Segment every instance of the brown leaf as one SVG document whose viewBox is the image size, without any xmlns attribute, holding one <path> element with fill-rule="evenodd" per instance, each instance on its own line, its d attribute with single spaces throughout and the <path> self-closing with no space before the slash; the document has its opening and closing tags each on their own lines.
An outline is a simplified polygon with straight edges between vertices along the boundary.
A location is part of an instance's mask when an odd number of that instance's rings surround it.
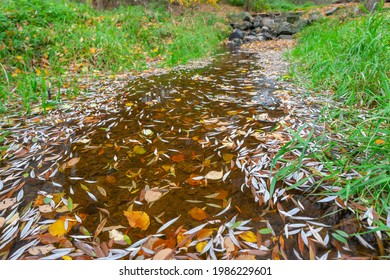
<svg viewBox="0 0 390 280">
<path fill-rule="evenodd" d="M 209 180 L 218 180 L 222 179 L 223 175 L 223 171 L 222 170 L 220 171 L 211 171 L 207 174 L 206 174 L 205 178 Z"/>
<path fill-rule="evenodd" d="M 10 207 L 14 205 L 17 201 L 17 199 L 15 198 L 5 198 L 4 200 L 0 201 L 0 211 L 1 211 Z"/>
<path fill-rule="evenodd" d="M 96 238 L 101 232 L 105 225 L 107 221 L 107 218 L 104 218 L 100 223 L 96 229 L 94 234 L 94 238 Z"/>
<path fill-rule="evenodd" d="M 164 249 L 163 249 L 156 253 L 156 255 L 151 259 L 156 260 L 167 260 L 172 259 L 173 251 L 172 249 L 168 248 Z"/>
<path fill-rule="evenodd" d="M 66 167 L 69 168 L 75 165 L 80 161 L 80 157 L 76 158 L 73 158 L 69 160 L 66 164 Z"/>
<path fill-rule="evenodd" d="M 44 255 L 50 252 L 55 249 L 55 246 L 51 245 L 53 244 L 50 244 L 42 246 L 37 246 L 29 248 L 28 252 L 32 255 L 36 256 L 37 255 Z"/>
<path fill-rule="evenodd" d="M 59 238 L 48 233 L 44 234 L 43 234 L 38 237 L 39 241 L 43 244 L 49 244 L 56 243 L 60 241 L 60 238 Z"/>
<path fill-rule="evenodd" d="M 146 213 L 142 211 L 124 211 L 124 215 L 127 217 L 129 224 L 132 228 L 140 228 L 141 230 L 145 230 L 149 227 L 150 223 L 150 219 L 147 213 Z"/>
<path fill-rule="evenodd" d="M 189 212 L 190 216 L 196 220 L 203 220 L 208 218 L 208 216 L 206 212 L 202 209 L 197 207 L 192 208 Z"/>
<path fill-rule="evenodd" d="M 5 218 L 4 217 L 0 217 L 0 229 L 5 223 Z"/>
<path fill-rule="evenodd" d="M 106 177 L 106 181 L 111 184 L 114 185 L 118 182 L 117 181 L 116 177 L 115 177 L 111 175 L 107 175 Z"/>
<path fill-rule="evenodd" d="M 212 229 L 202 229 L 198 231 L 196 237 L 197 235 L 197 239 L 200 240 L 207 238 L 212 234 L 214 230 Z"/>
<path fill-rule="evenodd" d="M 235 260 L 256 260 L 256 256 L 254 255 L 245 254 L 242 254 L 238 255 L 238 256 L 233 259 Z"/>
<path fill-rule="evenodd" d="M 158 188 L 153 188 L 147 191 L 146 191 L 144 199 L 149 203 L 154 202 L 161 198 L 162 194 L 159 190 Z"/>
</svg>

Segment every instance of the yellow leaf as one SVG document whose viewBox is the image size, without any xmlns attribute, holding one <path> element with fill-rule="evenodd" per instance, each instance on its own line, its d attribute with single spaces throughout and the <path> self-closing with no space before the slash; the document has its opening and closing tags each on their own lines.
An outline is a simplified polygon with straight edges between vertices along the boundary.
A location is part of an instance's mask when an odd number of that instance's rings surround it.
<svg viewBox="0 0 390 280">
<path fill-rule="evenodd" d="M 67 216 L 62 216 L 56 221 L 52 224 L 50 225 L 49 229 L 49 233 L 53 236 L 55 236 L 60 237 L 69 232 L 76 223 L 76 221 L 72 219 L 71 219 Z"/>
<path fill-rule="evenodd" d="M 96 48 L 90 48 L 90 52 L 91 54 L 95 54 L 97 50 Z"/>
<path fill-rule="evenodd" d="M 205 247 L 207 245 L 208 241 L 202 241 L 204 242 L 200 242 L 196 244 L 196 251 L 199 253 L 201 253 Z"/>
<path fill-rule="evenodd" d="M 243 239 L 245 241 L 253 243 L 257 242 L 257 238 L 256 236 L 253 232 L 249 231 L 246 231 L 244 232 L 240 234 L 239 233 L 239 237 Z"/>
<path fill-rule="evenodd" d="M 135 147 L 134 145 L 133 151 L 136 155 L 137 154 L 141 155 L 146 153 L 146 150 L 142 147 L 138 145 L 136 145 Z"/>
<path fill-rule="evenodd" d="M 378 138 L 375 142 L 375 144 L 380 145 L 381 145 L 385 144 L 385 140 L 379 139 Z"/>
<path fill-rule="evenodd" d="M 62 259 L 65 260 L 74 260 L 69 256 L 62 256 Z"/>
<path fill-rule="evenodd" d="M 23 57 L 21 56 L 16 56 L 16 58 L 20 61 L 24 60 L 23 59 Z"/>
<path fill-rule="evenodd" d="M 233 158 L 234 156 L 235 155 L 231 154 L 226 153 L 228 154 L 223 154 L 223 156 L 222 156 L 224 161 L 226 162 L 230 162 Z"/>
<path fill-rule="evenodd" d="M 129 224 L 132 228 L 140 228 L 141 230 L 145 230 L 149 227 L 150 223 L 150 219 L 147 213 L 146 213 L 142 211 L 124 211 L 124 215 L 127 217 Z"/>
<path fill-rule="evenodd" d="M 135 104 L 132 102 L 128 102 L 124 104 L 128 107 L 131 107 Z"/>
</svg>

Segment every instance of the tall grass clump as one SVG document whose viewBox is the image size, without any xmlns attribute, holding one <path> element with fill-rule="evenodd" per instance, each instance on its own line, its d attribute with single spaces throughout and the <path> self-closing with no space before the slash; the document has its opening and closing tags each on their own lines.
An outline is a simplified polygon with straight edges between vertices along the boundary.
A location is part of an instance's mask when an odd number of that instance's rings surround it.
<svg viewBox="0 0 390 280">
<path fill-rule="evenodd" d="M 224 27 L 223 20 L 212 15 L 199 13 L 191 16 L 176 16 L 166 10 L 162 5 L 138 6 L 121 6 L 113 10 L 99 11 L 88 5 L 62 0 L 7 0 L 1 4 L 0 15 L 0 95 L 2 111 L 19 110 L 29 111 L 30 107 L 35 103 L 47 105 L 51 100 L 44 100 L 47 82 L 54 84 L 64 81 L 63 87 L 77 88 L 77 80 L 84 75 L 99 72 L 109 74 L 115 74 L 130 71 L 139 71 L 152 67 L 169 67 L 179 64 L 185 63 L 189 60 L 209 55 L 217 50 L 221 42 L 227 35 L 229 29 Z"/>
<path fill-rule="evenodd" d="M 336 19 L 320 22 L 308 28 L 301 33 L 296 47 L 290 54 L 293 76 L 297 82 L 303 82 L 317 92 L 322 97 L 331 101 L 325 102 L 317 122 L 311 129 L 308 137 L 301 137 L 299 133 L 281 150 L 274 161 L 274 165 L 288 153 L 296 149 L 302 153 L 296 164 L 297 168 L 305 168 L 302 159 L 309 158 L 322 162 L 323 170 L 312 174 L 317 179 L 316 186 L 326 185 L 331 187 L 332 193 L 349 202 L 353 201 L 375 210 L 381 218 L 373 222 L 378 226 L 383 226 L 390 209 L 390 60 L 390 14 L 379 11 L 375 14 L 340 21 Z M 277 178 L 282 179 L 291 175 L 285 167 L 277 172 Z M 319 132 L 318 127 L 323 127 Z"/>
</svg>

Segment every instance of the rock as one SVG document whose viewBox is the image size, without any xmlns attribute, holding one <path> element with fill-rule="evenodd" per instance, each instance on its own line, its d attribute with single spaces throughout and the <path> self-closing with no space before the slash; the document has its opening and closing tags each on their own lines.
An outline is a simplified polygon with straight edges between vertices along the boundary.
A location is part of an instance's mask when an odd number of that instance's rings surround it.
<svg viewBox="0 0 390 280">
<path fill-rule="evenodd" d="M 269 89 L 265 89 L 264 91 L 258 93 L 255 98 L 256 100 L 259 104 L 261 106 L 268 109 L 271 107 L 279 107 L 281 102 L 280 101 L 277 97 L 272 94 Z"/>
<path fill-rule="evenodd" d="M 263 26 L 261 29 L 262 32 L 269 32 L 271 29 L 267 26 Z"/>
<path fill-rule="evenodd" d="M 335 13 L 339 10 L 339 7 L 335 7 L 331 9 L 326 11 L 325 14 L 327 16 L 333 15 Z"/>
<path fill-rule="evenodd" d="M 262 24 L 262 17 L 258 16 L 256 16 L 253 20 L 253 27 L 256 28 L 264 26 Z"/>
<path fill-rule="evenodd" d="M 242 31 L 239 29 L 234 29 L 230 35 L 229 38 L 230 41 L 234 41 L 232 40 L 237 39 L 242 40 L 244 36 Z"/>
<path fill-rule="evenodd" d="M 301 14 L 299 13 L 288 13 L 286 16 L 286 21 L 292 24 L 293 24 L 299 20 L 301 16 Z"/>
<path fill-rule="evenodd" d="M 265 40 L 271 40 L 275 38 L 271 35 L 271 34 L 267 32 L 264 32 L 259 35 L 263 37 L 264 37 Z"/>
<path fill-rule="evenodd" d="M 285 22 L 277 23 L 274 30 L 277 35 L 282 35 L 280 34 L 287 35 L 291 35 L 296 33 L 296 30 L 292 24 L 286 21 Z"/>
<path fill-rule="evenodd" d="M 267 27 L 271 29 L 272 29 L 275 23 L 276 22 L 272 19 L 268 18 L 264 18 L 263 17 L 262 22 L 263 27 Z"/>
<path fill-rule="evenodd" d="M 282 34 L 278 36 L 280 39 L 288 40 L 292 40 L 293 38 L 293 36 L 291 35 L 286 35 Z"/>
<path fill-rule="evenodd" d="M 251 22 L 245 21 L 241 21 L 243 22 L 236 23 L 234 24 L 234 28 L 236 28 L 242 30 L 247 30 L 253 27 L 253 24 Z"/>
<path fill-rule="evenodd" d="M 252 22 L 253 20 L 253 19 L 250 13 L 248 12 L 244 12 L 243 15 L 242 21 L 243 19 L 243 21 Z"/>
<path fill-rule="evenodd" d="M 315 13 L 310 13 L 309 15 L 309 19 L 310 23 L 322 19 L 322 15 L 318 12 L 313 12 Z"/>
</svg>

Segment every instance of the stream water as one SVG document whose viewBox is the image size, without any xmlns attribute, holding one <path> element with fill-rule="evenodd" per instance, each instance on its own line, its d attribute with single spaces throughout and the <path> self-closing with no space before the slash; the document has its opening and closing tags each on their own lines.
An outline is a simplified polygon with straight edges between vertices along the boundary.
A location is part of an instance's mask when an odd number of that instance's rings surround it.
<svg viewBox="0 0 390 280">
<path fill-rule="evenodd" d="M 276 84 L 259 74 L 260 67 L 252 55 L 241 52 L 229 52 L 216 57 L 213 63 L 198 69 L 182 69 L 132 80 L 121 90 L 104 101 L 94 100 L 96 110 L 86 113 L 76 133 L 69 134 L 66 141 L 50 150 L 42 164 L 31 164 L 25 186 L 23 207 L 28 201 L 35 200 L 35 207 L 39 207 L 41 218 L 37 220 L 37 229 L 44 231 L 38 221 L 64 219 L 59 240 L 53 242 L 56 252 L 65 252 L 74 258 L 87 257 L 112 257 L 151 258 L 162 249 L 171 248 L 171 254 L 187 258 L 229 258 L 246 256 L 263 259 L 272 258 L 304 259 L 313 257 L 338 258 L 343 250 L 348 256 L 369 257 L 376 255 L 376 249 L 365 248 L 356 239 L 347 246 L 334 243 L 330 231 L 333 224 L 347 232 L 356 232 L 358 225 L 350 221 L 354 214 L 335 210 L 331 204 L 319 204 L 309 198 L 305 198 L 298 192 L 285 195 L 283 208 L 268 207 L 260 198 L 266 194 L 259 189 L 249 188 L 251 177 L 246 168 L 254 163 L 267 169 L 270 163 L 265 160 L 268 148 L 263 144 L 277 127 L 279 121 L 286 113 L 272 94 Z M 277 210 L 298 209 L 297 205 L 302 208 L 301 219 L 293 221 Z M 12 252 L 17 251 L 26 241 L 13 243 Z M 33 254 L 25 248 L 24 258 L 33 258 L 38 256 Z M 182 234 L 199 226 L 203 227 L 188 235 Z M 104 107 L 105 113 L 93 113 Z M 187 236 L 191 237 L 183 244 L 179 243 Z M 159 230 L 175 219 L 169 227 Z M 30 232 L 39 236 L 38 230 Z M 372 237 L 367 242 L 376 243 Z M 269 184 L 265 175 L 264 184 Z"/>
</svg>

